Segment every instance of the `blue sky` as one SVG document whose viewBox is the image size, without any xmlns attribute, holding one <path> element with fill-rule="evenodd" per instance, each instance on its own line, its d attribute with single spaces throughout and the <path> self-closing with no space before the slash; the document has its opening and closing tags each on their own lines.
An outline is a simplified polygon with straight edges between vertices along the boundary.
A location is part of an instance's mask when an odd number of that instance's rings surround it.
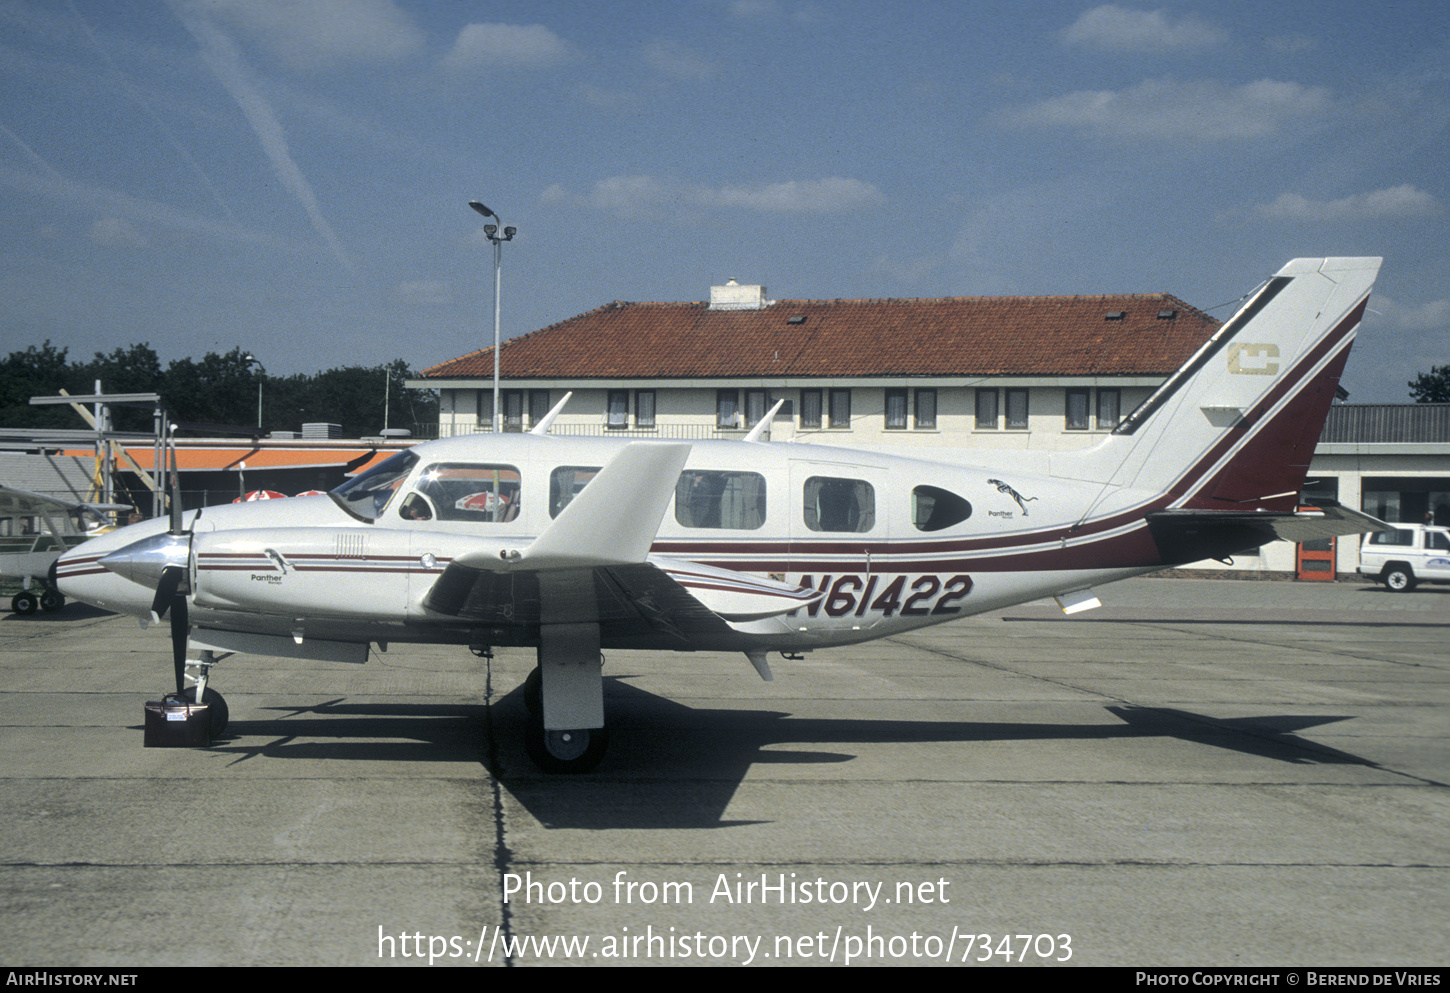
<svg viewBox="0 0 1450 993">
<path fill-rule="evenodd" d="M 1383 255 L 1387 260 L 1344 383 L 1358 402 L 1405 402 L 1411 374 L 1450 361 L 1449 194 L 1450 6 L 1441 2 L 998 3 L 823 0 L 416 2 L 381 0 L 174 0 L 170 2 L 0 2 L 1 347 L 7 352 L 49 339 L 78 357 L 145 340 L 166 360 L 242 346 L 278 375 L 401 357 L 421 368 L 488 344 L 492 331 L 492 254 L 467 200 L 482 199 L 520 232 L 503 250 L 503 333 L 531 331 L 614 300 L 700 300 L 727 277 L 766 285 L 775 299 L 1169 291 L 1216 315 L 1292 256 Z"/>
</svg>

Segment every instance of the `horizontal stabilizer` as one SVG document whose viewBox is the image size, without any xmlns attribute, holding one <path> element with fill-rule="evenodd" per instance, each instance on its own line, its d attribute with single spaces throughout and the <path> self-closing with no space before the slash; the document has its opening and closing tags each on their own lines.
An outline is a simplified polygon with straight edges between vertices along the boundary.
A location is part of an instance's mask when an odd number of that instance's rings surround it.
<svg viewBox="0 0 1450 993">
<path fill-rule="evenodd" d="M 1302 542 L 1339 536 L 1389 530 L 1391 525 L 1331 501 L 1324 501 L 1310 509 L 1292 512 L 1171 510 L 1147 514 L 1149 528 L 1166 562 L 1177 564 L 1227 556 L 1256 548 L 1275 540 Z"/>
</svg>

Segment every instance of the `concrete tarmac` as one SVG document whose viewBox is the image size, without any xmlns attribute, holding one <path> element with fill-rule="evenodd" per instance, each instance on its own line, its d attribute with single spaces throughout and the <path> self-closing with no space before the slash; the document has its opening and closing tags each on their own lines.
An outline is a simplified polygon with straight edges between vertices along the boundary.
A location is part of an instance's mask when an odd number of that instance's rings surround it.
<svg viewBox="0 0 1450 993">
<path fill-rule="evenodd" d="M 776 681 L 763 684 L 742 655 L 609 653 L 605 669 L 611 748 L 597 773 L 543 777 L 523 755 L 521 687 L 532 653 L 509 649 L 487 663 L 460 649 L 395 645 L 360 666 L 236 657 L 213 671 L 232 713 L 228 734 L 207 750 L 143 749 L 143 703 L 169 688 L 167 634 L 75 604 L 56 615 L 0 620 L 0 961 L 7 965 L 391 965 L 716 963 L 1445 966 L 1450 958 L 1450 586 L 1393 594 L 1366 585 L 1143 579 L 1101 588 L 1104 608 L 1071 618 L 1039 603 L 774 666 Z"/>
</svg>

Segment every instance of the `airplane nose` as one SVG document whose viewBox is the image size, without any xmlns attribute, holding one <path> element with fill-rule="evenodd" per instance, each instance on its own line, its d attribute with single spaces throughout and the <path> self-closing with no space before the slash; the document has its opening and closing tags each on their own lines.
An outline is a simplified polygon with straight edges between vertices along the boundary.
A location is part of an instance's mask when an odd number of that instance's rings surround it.
<svg viewBox="0 0 1450 993">
<path fill-rule="evenodd" d="M 160 582 L 164 570 L 168 567 L 188 568 L 190 534 L 159 533 L 131 543 L 100 559 L 99 564 L 111 572 L 149 588 L 156 588 Z"/>
</svg>

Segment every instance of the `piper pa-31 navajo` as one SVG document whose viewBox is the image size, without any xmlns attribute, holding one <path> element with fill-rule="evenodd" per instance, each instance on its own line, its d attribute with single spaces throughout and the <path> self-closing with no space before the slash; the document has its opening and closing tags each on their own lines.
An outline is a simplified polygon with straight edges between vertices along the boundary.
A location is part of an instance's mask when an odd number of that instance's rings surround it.
<svg viewBox="0 0 1450 993">
<path fill-rule="evenodd" d="M 1067 609 L 1095 605 L 1094 586 L 1205 558 L 1224 558 L 1281 538 L 1297 541 L 1384 529 L 1383 523 L 1334 504 L 1299 510 L 1300 490 L 1381 259 L 1330 258 L 1294 260 L 1264 284 L 1195 354 L 1094 448 L 1065 452 L 981 452 L 932 458 L 761 440 L 764 420 L 742 441 L 665 442 L 547 436 L 562 403 L 529 435 L 481 434 L 437 440 L 397 453 L 323 496 L 211 508 L 127 527 L 65 554 L 55 571 L 60 590 L 97 606 L 156 620 L 170 611 L 175 676 L 181 693 L 188 649 L 200 653 L 190 699 L 211 702 L 213 732 L 225 725 L 225 705 L 207 682 L 212 664 L 231 653 L 364 662 L 371 643 L 425 642 L 536 648 L 538 665 L 525 684 L 530 757 L 547 771 L 584 771 L 598 764 L 605 741 L 601 649 L 740 651 L 769 680 L 767 656 L 856 643 L 1052 595 Z"/>
</svg>

